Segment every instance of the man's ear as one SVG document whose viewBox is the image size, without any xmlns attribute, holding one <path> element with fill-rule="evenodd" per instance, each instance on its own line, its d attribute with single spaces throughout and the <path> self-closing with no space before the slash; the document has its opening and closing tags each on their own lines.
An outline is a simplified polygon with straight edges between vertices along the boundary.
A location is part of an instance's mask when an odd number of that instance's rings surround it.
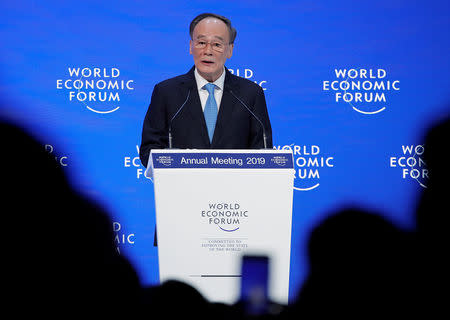
<svg viewBox="0 0 450 320">
<path fill-rule="evenodd" d="M 231 58 L 232 56 L 234 45 L 235 44 L 230 44 L 229 47 L 227 57 L 227 59 Z"/>
<path fill-rule="evenodd" d="M 189 42 L 189 52 L 192 56 L 192 46 L 193 42 L 191 39 Z"/>
</svg>

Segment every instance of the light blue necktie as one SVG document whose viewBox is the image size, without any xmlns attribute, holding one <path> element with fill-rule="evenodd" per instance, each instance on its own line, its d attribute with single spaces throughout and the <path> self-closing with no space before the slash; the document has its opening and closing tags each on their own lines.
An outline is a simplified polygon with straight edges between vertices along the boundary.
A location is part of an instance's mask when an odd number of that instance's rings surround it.
<svg viewBox="0 0 450 320">
<path fill-rule="evenodd" d="M 217 117 L 218 109 L 214 94 L 215 85 L 211 83 L 207 83 L 203 88 L 207 90 L 209 94 L 208 98 L 207 99 L 204 111 L 204 115 L 208 131 L 210 142 L 212 142 L 212 140 L 216 123 Z"/>
</svg>

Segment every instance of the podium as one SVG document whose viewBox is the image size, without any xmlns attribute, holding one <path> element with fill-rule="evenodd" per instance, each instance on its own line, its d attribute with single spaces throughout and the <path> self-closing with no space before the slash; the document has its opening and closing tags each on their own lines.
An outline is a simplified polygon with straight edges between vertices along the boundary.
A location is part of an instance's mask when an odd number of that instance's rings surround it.
<svg viewBox="0 0 450 320">
<path fill-rule="evenodd" d="M 273 301 L 284 304 L 288 304 L 293 190 L 293 152 L 286 150 L 166 150 L 152 150 L 149 163 L 153 173 L 157 231 L 160 283 L 170 279 L 182 281 L 194 287 L 209 301 L 232 304 L 238 301 L 241 277 L 241 260 L 243 255 L 266 255 L 270 258 L 269 271 L 269 298 Z"/>
</svg>

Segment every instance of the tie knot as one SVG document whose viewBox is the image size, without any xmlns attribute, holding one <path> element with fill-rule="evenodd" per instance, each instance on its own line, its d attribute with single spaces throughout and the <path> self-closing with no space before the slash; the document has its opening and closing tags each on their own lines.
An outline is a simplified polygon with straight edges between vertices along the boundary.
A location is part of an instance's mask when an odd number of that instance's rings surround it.
<svg viewBox="0 0 450 320">
<path fill-rule="evenodd" d="M 213 94 L 214 92 L 214 88 L 215 90 L 216 85 L 212 83 L 208 83 L 203 87 L 207 90 L 209 94 Z"/>
</svg>

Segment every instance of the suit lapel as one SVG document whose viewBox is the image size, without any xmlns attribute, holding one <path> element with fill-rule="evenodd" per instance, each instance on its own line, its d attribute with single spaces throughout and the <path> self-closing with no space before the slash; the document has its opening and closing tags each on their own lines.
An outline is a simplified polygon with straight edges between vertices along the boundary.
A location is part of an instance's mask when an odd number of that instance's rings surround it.
<svg viewBox="0 0 450 320">
<path fill-rule="evenodd" d="M 236 87 L 231 74 L 225 66 L 225 72 L 226 72 L 224 84 L 224 89 L 219 110 L 215 129 L 212 144 L 213 147 L 219 143 L 221 139 L 223 134 L 227 129 L 227 123 L 230 123 L 232 120 L 232 116 L 234 108 L 236 104 L 236 100 L 229 90 L 233 90 L 233 92 L 237 93 L 238 88 Z"/>
<path fill-rule="evenodd" d="M 206 123 L 201 105 L 200 98 L 198 92 L 197 84 L 195 79 L 194 72 L 194 67 L 192 67 L 190 71 L 186 74 L 181 83 L 181 86 L 185 87 L 188 90 L 190 90 L 190 97 L 188 101 L 186 106 L 192 122 L 193 129 L 199 132 L 199 138 L 202 142 L 205 148 L 210 148 L 210 143 Z"/>
</svg>

